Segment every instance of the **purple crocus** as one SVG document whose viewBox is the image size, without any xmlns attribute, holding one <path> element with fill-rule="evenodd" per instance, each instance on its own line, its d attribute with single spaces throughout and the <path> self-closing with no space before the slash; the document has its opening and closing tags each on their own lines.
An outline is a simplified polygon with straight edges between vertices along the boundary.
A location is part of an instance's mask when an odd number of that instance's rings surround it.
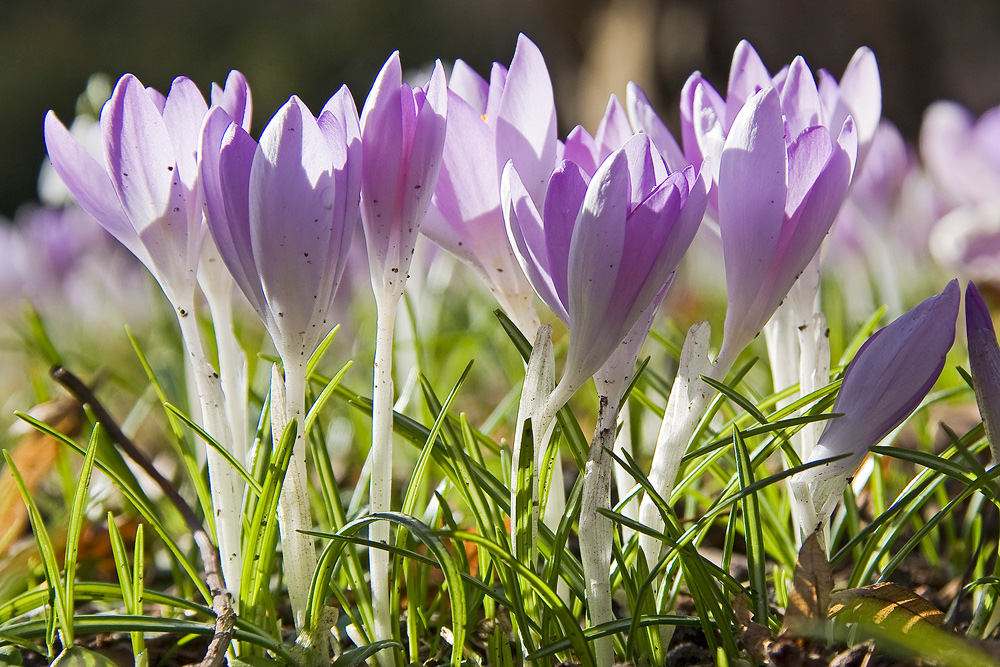
<svg viewBox="0 0 1000 667">
<path fill-rule="evenodd" d="M 810 532 L 831 516 L 850 475 L 857 469 L 871 446 L 876 445 L 915 410 L 937 380 L 944 366 L 946 356 L 954 341 L 956 320 L 961 294 L 957 280 L 952 280 L 940 294 L 927 299 L 869 338 L 847 368 L 832 411 L 840 415 L 829 420 L 807 462 L 848 455 L 835 461 L 796 474 L 792 480 L 796 496 L 810 511 L 803 518 L 803 532 Z"/>
<path fill-rule="evenodd" d="M 183 76 L 175 79 L 167 96 L 146 88 L 132 74 L 126 74 L 117 83 L 111 98 L 102 110 L 100 122 L 104 164 L 90 156 L 51 111 L 45 117 L 45 139 L 52 164 L 78 202 L 150 269 L 174 307 L 189 310 L 193 302 L 197 264 L 201 245 L 201 224 L 202 206 L 197 165 L 198 134 L 208 106 L 193 82 Z"/>
<path fill-rule="evenodd" d="M 520 270 L 506 237 L 500 200 L 500 175 L 508 159 L 522 170 L 547 176 L 555 166 L 557 147 L 555 106 L 551 80 L 541 52 L 526 36 L 520 35 L 509 70 L 499 63 L 494 63 L 489 83 L 462 61 L 456 61 L 449 84 L 448 98 L 448 122 L 441 168 L 431 204 L 421 228 L 424 234 L 467 264 L 484 282 L 521 330 L 531 338 L 538 325 L 531 287 Z"/>
<path fill-rule="evenodd" d="M 296 419 L 300 426 L 279 503 L 279 526 L 282 534 L 285 574 L 297 627 L 302 627 L 315 558 L 313 539 L 299 531 L 312 529 L 308 498 L 305 443 L 301 427 L 305 413 L 306 363 L 320 340 L 331 330 L 330 311 L 358 219 L 361 175 L 360 127 L 354 101 L 345 86 L 327 104 L 317 120 L 301 100 L 293 96 L 265 127 L 258 145 L 228 111 L 216 106 L 209 114 L 202 130 L 202 162 L 207 218 L 220 255 L 239 286 L 264 323 L 281 358 L 284 371 L 284 387 L 272 388 L 272 396 L 286 396 L 283 406 L 276 400 L 271 410 L 282 410 L 286 420 Z"/>
<path fill-rule="evenodd" d="M 208 222 L 223 261 L 265 325 L 283 361 L 303 363 L 333 326 L 328 317 L 359 215 L 361 163 L 360 133 L 356 107 L 346 86 L 329 101 L 317 119 L 300 99 L 292 97 L 276 114 L 263 131 L 259 145 L 225 109 L 214 107 L 206 120 L 202 136 L 202 167 Z"/>
<path fill-rule="evenodd" d="M 949 212 L 934 225 L 929 245 L 934 259 L 948 270 L 964 277 L 981 281 L 996 280 L 1000 277 L 998 262 L 1000 255 L 1000 107 L 993 108 L 978 118 L 955 102 L 938 101 L 931 105 L 925 113 L 920 135 L 920 151 L 927 170 L 948 206 Z"/>
<path fill-rule="evenodd" d="M 806 265 L 812 260 L 844 201 L 851 180 L 857 149 L 853 123 L 848 119 L 835 142 L 824 125 L 811 126 L 787 141 L 786 124 L 778 91 L 770 85 L 752 96 L 737 115 L 723 145 L 719 168 L 719 222 L 725 263 L 728 300 L 724 339 L 717 366 L 728 368 L 740 351 L 760 332 Z"/>
<path fill-rule="evenodd" d="M 512 164 L 504 169 L 502 193 L 508 233 L 520 263 L 538 295 L 570 328 L 570 342 L 565 371 L 552 400 L 564 402 L 607 361 L 667 282 L 690 243 L 703 217 L 707 187 L 704 179 L 690 167 L 681 172 L 668 173 L 662 159 L 647 137 L 638 133 L 600 165 L 592 178 L 576 163 L 564 159 L 550 177 L 543 210 L 540 214 Z"/>
<path fill-rule="evenodd" d="M 395 52 L 381 70 L 365 103 L 361 119 L 363 154 L 362 199 L 361 208 L 376 301 L 401 297 L 419 228 L 430 203 L 440 166 L 446 126 L 447 91 L 443 69 L 438 62 L 426 88 L 413 88 L 403 83 L 399 54 Z"/>
<path fill-rule="evenodd" d="M 431 200 L 441 163 L 446 130 L 447 89 L 442 66 L 438 62 L 425 88 L 413 88 L 403 82 L 398 52 L 392 54 L 381 70 L 365 103 L 361 121 L 363 160 L 361 209 L 377 311 L 373 388 L 373 412 L 369 511 L 373 513 L 388 511 L 390 507 L 391 479 L 393 391 L 392 374 L 392 342 L 397 309 L 405 286 L 418 232 Z M 369 550 L 375 640 L 393 637 L 388 572 L 388 553 L 372 546 Z M 369 536 L 372 541 L 387 543 L 389 538 L 388 523 L 378 522 L 371 526 Z"/>
<path fill-rule="evenodd" d="M 681 96 L 681 133 L 685 154 L 689 162 L 699 167 L 708 158 L 715 171 L 715 186 L 718 186 L 721 154 L 728 136 L 742 107 L 761 90 L 772 86 L 778 93 L 787 128 L 788 141 L 792 142 L 806 129 L 820 125 L 826 128 L 831 136 L 838 136 L 848 118 L 853 119 L 858 146 L 855 159 L 861 163 L 876 132 L 881 114 L 881 87 L 878 69 L 873 53 L 864 47 L 856 52 L 839 83 L 826 70 L 819 70 L 819 85 L 801 55 L 772 77 L 752 46 L 745 40 L 739 43 L 734 53 L 725 99 L 698 71 L 692 74 L 684 85 Z M 715 217 L 716 193 L 714 186 L 710 201 L 710 213 Z"/>
<path fill-rule="evenodd" d="M 1000 351 L 991 315 L 981 295 L 973 282 L 969 282 L 966 292 L 965 309 L 969 356 L 972 379 L 977 402 L 992 453 L 993 464 L 998 463 L 998 448 L 1000 448 Z"/>
<path fill-rule="evenodd" d="M 204 237 L 202 192 L 198 162 L 200 132 L 208 107 L 194 83 L 183 76 L 174 80 L 167 96 L 144 86 L 130 73 L 118 80 L 111 98 L 102 109 L 100 121 L 103 164 L 78 143 L 50 110 L 45 119 L 45 139 L 53 166 L 77 201 L 150 270 L 175 310 L 196 385 L 204 427 L 222 446 L 232 451 L 232 437 L 218 376 L 205 353 L 194 314 L 197 269 Z M 209 447 L 207 455 L 224 580 L 238 604 L 241 563 L 240 532 L 241 482 L 219 453 Z M 229 112 L 244 117 L 249 113 L 249 93 L 242 75 L 233 74 L 219 96 L 230 106 Z"/>
</svg>

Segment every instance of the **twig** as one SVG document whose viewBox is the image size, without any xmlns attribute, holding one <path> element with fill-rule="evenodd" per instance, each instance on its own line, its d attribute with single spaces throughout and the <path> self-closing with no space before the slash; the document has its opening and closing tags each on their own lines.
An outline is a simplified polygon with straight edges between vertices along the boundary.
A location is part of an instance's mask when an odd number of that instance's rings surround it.
<svg viewBox="0 0 1000 667">
<path fill-rule="evenodd" d="M 228 591 L 223 580 L 218 552 L 203 524 L 189 504 L 170 483 L 155 467 L 149 457 L 139 449 L 123 431 L 97 398 L 91 388 L 64 367 L 56 365 L 50 371 L 50 375 L 81 403 L 89 406 L 102 426 L 121 451 L 144 470 L 178 510 L 192 534 L 205 568 L 206 581 L 212 596 L 212 608 L 216 616 L 215 631 L 204 658 L 196 667 L 220 667 L 224 664 L 228 647 L 231 641 L 235 618 Z"/>
</svg>

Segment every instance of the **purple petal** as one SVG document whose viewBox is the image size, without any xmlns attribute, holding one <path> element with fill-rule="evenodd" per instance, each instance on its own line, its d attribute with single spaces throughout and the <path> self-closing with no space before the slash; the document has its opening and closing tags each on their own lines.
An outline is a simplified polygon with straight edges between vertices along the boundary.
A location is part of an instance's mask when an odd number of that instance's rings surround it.
<svg viewBox="0 0 1000 667">
<path fill-rule="evenodd" d="M 833 150 L 829 131 L 823 126 L 813 126 L 802 132 L 788 147 L 788 187 L 785 206 L 785 216 L 791 216 L 797 210 L 828 162 Z"/>
<path fill-rule="evenodd" d="M 724 122 L 733 123 L 739 111 L 750 98 L 766 87 L 772 85 L 772 79 L 770 74 L 757 53 L 747 40 L 741 40 L 737 46 L 732 61 L 726 98 L 726 112 Z"/>
<path fill-rule="evenodd" d="M 173 82 L 163 110 L 163 118 L 177 161 L 177 166 L 183 183 L 189 190 L 193 190 L 197 181 L 197 156 L 202 125 L 208 109 L 204 99 L 199 90 L 191 80 L 185 77 L 178 77 Z"/>
<path fill-rule="evenodd" d="M 961 295 L 957 280 L 952 280 L 942 293 L 928 299 L 875 334 L 861 347 L 846 371 L 832 411 L 843 415 L 829 421 L 810 457 L 812 461 L 850 453 L 850 458 L 822 467 L 831 469 L 826 475 L 836 471 L 852 471 L 860 462 L 870 447 L 876 444 L 913 412 L 934 384 L 944 366 L 946 356 L 954 341 L 956 319 Z"/>
<path fill-rule="evenodd" d="M 561 319 L 566 323 L 570 320 L 565 306 L 557 295 L 551 276 L 542 219 L 512 164 L 508 162 L 503 171 L 501 181 L 501 201 L 508 238 L 521 267 L 539 298 Z"/>
<path fill-rule="evenodd" d="M 459 59 L 454 62 L 448 87 L 455 95 L 464 101 L 481 116 L 486 114 L 487 104 L 489 97 L 489 85 L 476 71 L 463 61 Z"/>
<path fill-rule="evenodd" d="M 571 339 L 566 365 L 567 370 L 590 376 L 600 368 L 634 322 L 609 321 L 608 311 L 615 297 L 615 283 L 623 263 L 623 253 L 631 187 L 628 169 L 628 159 L 623 149 L 612 154 L 600 167 L 588 186 L 573 232 L 570 245 L 567 275 Z"/>
<path fill-rule="evenodd" d="M 970 366 L 977 403 L 986 430 L 995 463 L 1000 445 L 1000 351 L 991 315 L 987 307 L 974 283 L 970 281 L 966 291 L 965 310 Z"/>
<path fill-rule="evenodd" d="M 508 74 L 508 69 L 500 63 L 495 62 L 492 67 L 490 77 L 488 99 L 485 112 L 487 123 L 493 132 L 496 132 L 497 119 Z"/>
<path fill-rule="evenodd" d="M 822 112 L 819 95 L 813 75 L 805 61 L 801 56 L 797 56 L 793 61 L 789 69 L 783 86 L 781 90 L 781 104 L 786 117 L 790 137 L 797 137 L 807 128 L 820 125 L 822 121 L 821 116 Z M 837 126 L 842 126 L 843 120 Z"/>
<path fill-rule="evenodd" d="M 109 177 L 103 166 L 98 163 L 69 132 L 51 110 L 45 115 L 44 134 L 49 157 L 56 171 L 78 203 L 108 231 L 146 265 L 151 266 L 148 253 L 127 218 Z"/>
<path fill-rule="evenodd" d="M 519 38 L 500 102 L 496 123 L 498 167 L 511 159 L 527 190 L 537 204 L 541 204 L 547 181 L 555 163 L 557 139 L 556 114 L 551 80 L 541 52 L 523 33 Z"/>
<path fill-rule="evenodd" d="M 768 273 L 772 269 L 782 229 L 786 191 L 786 152 L 779 96 L 773 88 L 767 88 L 750 99 L 737 116 L 730 131 L 721 159 L 719 185 L 719 223 L 722 239 L 728 297 L 725 331 L 725 339 L 738 341 L 737 347 L 745 345 L 759 332 L 758 321 L 762 327 L 771 313 L 752 312 Z M 777 296 L 779 303 L 784 294 Z"/>
<path fill-rule="evenodd" d="M 174 150 L 163 118 L 150 96 L 134 76 L 125 75 L 119 81 L 111 98 L 102 110 L 100 121 L 108 171 L 123 208 L 156 267 L 154 274 L 172 301 L 189 298 L 180 292 L 194 289 L 194 279 L 200 247 L 200 202 L 196 212 L 190 202 L 180 176 Z"/>
<path fill-rule="evenodd" d="M 611 95 L 603 117 L 600 122 L 594 138 L 600 152 L 598 157 L 601 162 L 613 152 L 623 146 L 633 134 L 626 111 L 616 96 Z"/>
<path fill-rule="evenodd" d="M 286 355 L 309 356 L 321 336 L 329 330 L 325 321 L 316 321 L 313 313 L 323 313 L 329 304 L 332 279 L 328 280 L 330 259 L 327 255 L 331 238 L 335 190 L 331 167 L 334 160 L 332 152 L 315 119 L 302 102 L 293 96 L 278 112 L 265 128 L 252 165 L 250 176 L 250 234 L 262 286 L 278 334 L 273 341 L 284 359 Z"/>
<path fill-rule="evenodd" d="M 206 208 L 206 221 L 220 255 L 239 287 L 265 323 L 270 323 L 270 314 L 261 288 L 259 274 L 254 258 L 250 234 L 249 195 L 250 171 L 258 144 L 232 118 L 222 107 L 214 107 L 207 116 L 203 127 L 201 145 L 201 166 Z"/>
<path fill-rule="evenodd" d="M 362 154 L 361 133 L 357 109 L 353 98 L 347 86 L 343 86 L 327 103 L 318 120 L 318 126 L 326 138 L 332 152 L 333 160 L 332 166 L 335 178 L 335 203 L 333 211 L 334 229 L 330 239 L 328 264 L 336 265 L 336 271 L 331 275 L 334 285 L 338 285 L 347 261 L 352 239 L 360 220 L 360 198 L 362 174 Z"/>
<path fill-rule="evenodd" d="M 565 141 L 562 155 L 562 159 L 575 163 L 589 175 L 594 175 L 601 160 L 599 159 L 600 149 L 593 137 L 583 127 L 578 125 L 571 130 Z"/>
<path fill-rule="evenodd" d="M 224 89 L 213 83 L 211 101 L 212 106 L 221 106 L 245 131 L 249 132 L 252 118 L 252 99 L 249 86 L 243 74 L 236 70 L 231 70 L 227 78 Z"/>
<path fill-rule="evenodd" d="M 499 240 L 505 247 L 507 243 L 500 205 L 499 184 L 495 170 L 495 150 L 493 134 L 476 109 L 452 91 L 449 98 L 447 127 L 441 167 L 434 192 L 432 207 L 422 225 L 422 231 L 433 240 L 466 261 L 477 263 L 481 252 L 494 253 L 487 246 Z"/>
<path fill-rule="evenodd" d="M 882 93 L 879 69 L 873 52 L 866 46 L 857 50 L 849 63 L 839 84 L 840 96 L 846 107 L 846 113 L 842 110 L 827 120 L 828 127 L 835 128 L 840 126 L 846 118 L 847 112 L 853 117 L 858 130 L 859 143 L 865 152 L 873 139 L 881 118 L 882 104 Z"/>
<path fill-rule="evenodd" d="M 575 229 L 588 188 L 589 176 L 577 164 L 564 160 L 559 164 L 549 180 L 543 212 L 544 228 L 544 240 L 549 274 L 563 311 L 570 312 L 568 275 L 569 271 L 571 247 Z"/>
<path fill-rule="evenodd" d="M 648 135 L 665 160 L 669 171 L 675 171 L 682 169 L 689 164 L 672 134 L 651 106 L 643 90 L 636 84 L 630 81 L 627 87 L 626 105 L 631 123 L 635 131 L 641 131 Z"/>
</svg>

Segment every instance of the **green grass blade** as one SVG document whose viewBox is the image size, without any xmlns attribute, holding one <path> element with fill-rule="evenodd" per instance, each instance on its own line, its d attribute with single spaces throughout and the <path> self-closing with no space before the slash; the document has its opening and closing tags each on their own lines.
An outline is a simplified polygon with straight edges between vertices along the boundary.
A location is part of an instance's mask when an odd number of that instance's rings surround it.
<svg viewBox="0 0 1000 667">
<path fill-rule="evenodd" d="M 307 378 L 311 376 L 320 362 L 333 341 L 341 326 L 338 324 L 326 335 L 313 352 L 307 362 L 306 373 Z"/>
<path fill-rule="evenodd" d="M 235 469 L 255 494 L 259 496 L 261 492 L 261 488 L 257 481 L 233 455 L 179 408 L 171 403 L 166 402 L 163 407 L 190 429 L 207 445 L 220 454 L 231 467 Z"/>
<path fill-rule="evenodd" d="M 756 621 L 767 626 L 768 610 L 766 563 L 759 498 L 755 492 L 744 496 L 741 502 L 744 524 L 744 532 L 747 550 L 750 587 Z M 740 487 L 741 491 L 755 483 L 754 472 L 744 440 L 738 428 L 734 426 L 733 436 Z"/>
<path fill-rule="evenodd" d="M 110 479 L 164 542 L 177 562 L 189 577 L 207 603 L 212 599 L 201 573 L 187 558 L 184 551 L 177 544 L 159 517 L 159 510 L 154 507 L 124 463 L 120 455 L 109 465 L 104 457 L 108 449 L 102 448 L 94 464 Z M 58 441 L 85 456 L 87 451 L 72 440 L 40 421 L 23 413 L 15 412 L 16 416 Z M 116 460 L 124 468 L 128 475 L 120 476 Z"/>
<path fill-rule="evenodd" d="M 28 511 L 30 524 L 42 562 L 47 583 L 54 594 L 55 616 L 62 635 L 63 645 L 72 645 L 74 638 L 73 615 L 68 605 L 65 588 L 59 575 L 60 569 L 50 536 L 37 506 L 26 486 L 22 477 L 5 448 L 2 453 Z M 51 637 L 47 637 L 46 643 L 52 645 Z"/>
<path fill-rule="evenodd" d="M 71 612 L 75 608 L 74 588 L 76 568 L 80 534 L 85 513 L 85 509 L 91 476 L 93 469 L 98 447 L 100 428 L 99 424 L 94 427 L 81 470 L 68 522 L 64 562 L 65 572 L 65 585 L 67 610 Z"/>
<path fill-rule="evenodd" d="M 313 426 L 320 412 L 334 393 L 335 390 L 346 373 L 352 365 L 352 361 L 348 361 L 333 378 L 328 381 L 319 395 L 310 408 L 304 420 L 304 428 L 303 433 L 307 435 L 311 432 Z"/>
</svg>

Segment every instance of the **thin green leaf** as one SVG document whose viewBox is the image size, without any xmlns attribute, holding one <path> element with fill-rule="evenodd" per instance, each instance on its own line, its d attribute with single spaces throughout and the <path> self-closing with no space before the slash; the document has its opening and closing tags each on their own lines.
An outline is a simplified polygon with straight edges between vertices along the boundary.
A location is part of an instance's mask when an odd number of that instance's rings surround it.
<svg viewBox="0 0 1000 667">
<path fill-rule="evenodd" d="M 35 541 L 41 557 L 47 584 L 54 593 L 55 600 L 54 604 L 56 618 L 61 632 L 64 645 L 71 645 L 74 639 L 73 616 L 72 611 L 69 607 L 65 589 L 59 574 L 59 565 L 50 536 L 37 506 L 25 484 L 21 474 L 5 448 L 2 453 L 28 511 L 29 519 Z M 51 638 L 47 638 L 46 644 L 52 644 Z"/>
<path fill-rule="evenodd" d="M 309 434 L 320 412 L 333 394 L 342 379 L 353 363 L 349 360 L 340 370 L 336 375 L 327 382 L 322 391 L 310 408 L 304 420 L 304 434 Z"/>
<path fill-rule="evenodd" d="M 74 589 L 76 566 L 79 544 L 79 538 L 85 514 L 85 508 L 89 486 L 98 447 L 100 428 L 99 424 L 94 426 L 91 437 L 80 473 L 67 528 L 66 544 L 64 561 L 65 571 L 65 585 L 67 609 L 71 610 L 75 608 L 74 599 Z"/>
<path fill-rule="evenodd" d="M 206 431 L 179 408 L 171 403 L 165 402 L 164 407 L 197 435 L 204 442 L 223 457 L 228 464 L 235 470 L 256 495 L 260 496 L 261 488 L 257 481 L 231 453 L 211 436 Z"/>
</svg>

